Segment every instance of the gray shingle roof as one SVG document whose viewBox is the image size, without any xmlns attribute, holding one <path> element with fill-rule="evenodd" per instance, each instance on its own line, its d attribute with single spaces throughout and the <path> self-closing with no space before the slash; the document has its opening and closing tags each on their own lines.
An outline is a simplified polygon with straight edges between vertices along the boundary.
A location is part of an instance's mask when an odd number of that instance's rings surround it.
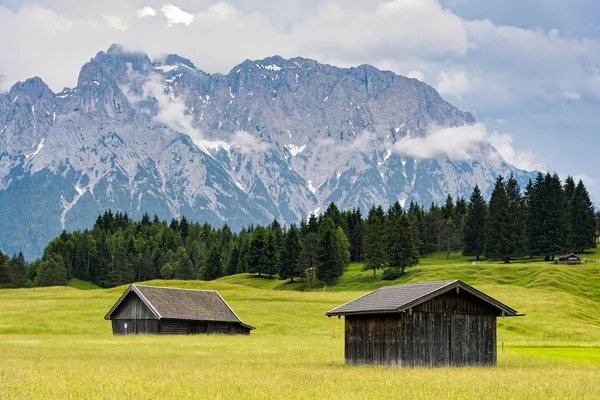
<svg viewBox="0 0 600 400">
<path fill-rule="evenodd" d="M 366 294 L 356 299 L 327 312 L 327 316 L 355 314 L 365 314 L 380 313 L 401 312 L 424 302 L 432 298 L 458 287 L 480 298 L 498 309 L 500 314 L 503 312 L 507 315 L 516 315 L 516 311 L 466 284 L 458 280 L 449 280 L 451 281 L 429 282 L 424 282 L 400 285 L 382 287 L 372 292 Z"/>
<path fill-rule="evenodd" d="M 104 318 L 109 319 L 120 303 L 127 295 L 131 291 L 135 292 L 140 298 L 156 315 L 160 319 L 175 319 L 200 321 L 236 322 L 245 325 L 227 304 L 217 291 L 211 290 L 195 290 L 149 286 L 138 285 L 132 284 Z"/>
</svg>

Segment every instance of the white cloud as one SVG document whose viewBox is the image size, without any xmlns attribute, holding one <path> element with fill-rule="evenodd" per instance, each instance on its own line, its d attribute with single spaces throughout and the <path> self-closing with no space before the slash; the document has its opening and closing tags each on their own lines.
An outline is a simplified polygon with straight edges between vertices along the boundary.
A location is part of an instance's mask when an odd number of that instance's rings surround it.
<svg viewBox="0 0 600 400">
<path fill-rule="evenodd" d="M 474 81 L 470 79 L 466 71 L 440 71 L 437 78 L 437 90 L 442 95 L 452 95 L 459 98 L 466 93 L 474 89 L 475 85 Z"/>
<path fill-rule="evenodd" d="M 241 14 L 235 7 L 228 3 L 224 2 L 220 2 L 210 6 L 206 11 L 197 14 L 198 18 L 205 19 L 215 19 L 220 20 L 224 22 L 232 22 L 236 21 Z"/>
<path fill-rule="evenodd" d="M 596 179 L 590 177 L 587 173 L 583 172 L 584 173 L 577 174 L 573 176 L 573 178 L 577 184 L 579 180 L 583 181 L 586 186 L 590 189 L 596 187 Z"/>
<path fill-rule="evenodd" d="M 163 6 L 161 10 L 167 19 L 167 27 L 171 27 L 178 24 L 189 25 L 194 21 L 194 15 L 187 12 L 176 6 L 171 4 L 168 4 Z"/>
<path fill-rule="evenodd" d="M 392 148 L 394 152 L 417 159 L 427 159 L 441 157 L 447 157 L 453 160 L 469 160 L 480 158 L 482 154 L 487 154 L 492 159 L 499 155 L 507 162 L 520 169 L 531 171 L 539 170 L 546 171 L 547 167 L 544 163 L 538 160 L 532 152 L 515 149 L 512 136 L 508 134 L 495 132 L 489 133 L 483 124 L 477 124 L 454 127 L 439 127 L 433 126 L 429 128 L 425 136 L 419 137 L 406 136 L 394 144 Z M 489 144 L 493 146 L 497 152 L 490 152 Z"/>
<path fill-rule="evenodd" d="M 582 98 L 582 94 L 580 92 L 574 91 L 566 91 L 563 93 L 565 98 L 569 100 L 579 100 Z"/>
<path fill-rule="evenodd" d="M 123 21 L 119 16 L 111 15 L 103 15 L 103 18 L 107 25 L 112 28 L 123 31 L 127 30 L 129 26 L 125 23 Z"/>
<path fill-rule="evenodd" d="M 245 131 L 240 130 L 235 133 L 232 139 L 232 144 L 236 149 L 238 151 L 243 154 L 253 153 L 260 152 L 265 152 L 270 148 L 270 144 L 261 140 L 255 136 Z"/>
<path fill-rule="evenodd" d="M 367 148 L 372 146 L 377 138 L 376 134 L 374 132 L 364 131 L 355 137 L 357 138 L 352 141 L 350 145 L 350 149 L 354 150 L 363 151 L 367 150 Z"/>
<path fill-rule="evenodd" d="M 514 147 L 513 142 L 514 140 L 510 134 L 494 132 L 488 135 L 488 140 L 491 145 L 495 147 L 503 158 L 509 163 L 521 169 L 528 171 L 548 171 L 548 166 L 537 158 L 533 152 L 526 150 L 519 150 Z"/>
<path fill-rule="evenodd" d="M 194 127 L 192 115 L 187 112 L 188 108 L 183 100 L 179 97 L 175 97 L 173 93 L 166 90 L 164 78 L 158 74 L 152 74 L 141 83 L 141 94 L 134 94 L 130 87 L 124 87 L 123 91 L 133 104 L 152 98 L 156 99 L 158 106 L 158 112 L 154 119 L 159 122 L 163 123 L 176 132 L 187 134 L 197 146 L 205 150 L 203 134 L 200 130 Z M 130 67 L 129 71 L 130 75 L 134 81 L 141 78 Z"/>
<path fill-rule="evenodd" d="M 423 72 L 416 70 L 411 70 L 406 76 L 410 78 L 416 79 L 422 82 L 426 81 L 425 80 L 425 76 Z"/>
<path fill-rule="evenodd" d="M 136 11 L 134 15 L 139 18 L 153 17 L 157 15 L 157 13 L 155 9 L 151 7 L 147 6 L 137 10 Z"/>
<path fill-rule="evenodd" d="M 441 128 L 433 126 L 428 130 L 425 136 L 419 137 L 414 137 L 406 136 L 395 143 L 392 151 L 417 159 L 426 159 L 446 156 L 453 160 L 470 160 L 474 158 L 476 154 L 481 153 L 483 146 L 486 142 L 487 134 L 485 127 L 481 124 L 475 124 L 456 127 Z"/>
</svg>

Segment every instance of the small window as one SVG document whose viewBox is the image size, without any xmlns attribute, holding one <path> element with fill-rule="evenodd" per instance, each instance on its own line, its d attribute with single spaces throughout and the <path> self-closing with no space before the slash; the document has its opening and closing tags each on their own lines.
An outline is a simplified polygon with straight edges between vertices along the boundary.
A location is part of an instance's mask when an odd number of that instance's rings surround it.
<svg viewBox="0 0 600 400">
<path fill-rule="evenodd" d="M 128 325 L 127 323 L 124 323 L 124 329 L 127 329 Z"/>
</svg>

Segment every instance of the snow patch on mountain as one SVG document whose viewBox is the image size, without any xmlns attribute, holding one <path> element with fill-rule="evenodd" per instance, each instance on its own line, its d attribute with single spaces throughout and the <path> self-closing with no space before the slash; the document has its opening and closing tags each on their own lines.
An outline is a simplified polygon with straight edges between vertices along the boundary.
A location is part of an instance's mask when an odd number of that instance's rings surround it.
<svg viewBox="0 0 600 400">
<path fill-rule="evenodd" d="M 293 157 L 295 157 L 299 154 L 303 152 L 307 145 L 297 146 L 293 144 L 287 144 L 285 146 Z"/>
<path fill-rule="evenodd" d="M 44 144 L 45 138 L 42 138 L 41 142 L 38 144 L 36 150 L 32 153 L 25 156 L 26 159 L 28 160 L 33 158 L 41 151 L 44 146 Z"/>
</svg>

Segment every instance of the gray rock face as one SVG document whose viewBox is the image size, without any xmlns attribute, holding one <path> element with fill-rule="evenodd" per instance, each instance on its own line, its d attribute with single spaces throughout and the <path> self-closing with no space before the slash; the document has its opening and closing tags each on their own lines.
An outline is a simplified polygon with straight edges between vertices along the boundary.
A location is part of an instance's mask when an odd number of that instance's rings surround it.
<svg viewBox="0 0 600 400">
<path fill-rule="evenodd" d="M 365 65 L 345 70 L 300 57 L 288 60 L 276 56 L 257 61 L 247 60 L 232 69 L 228 75 L 206 74 L 185 58 L 172 54 L 154 62 L 145 54 L 127 52 L 116 44 L 106 52 L 101 52 L 82 67 L 77 86 L 55 94 L 37 77 L 15 85 L 8 94 L 0 95 L 0 248 L 9 253 L 23 250 L 29 258 L 40 255 L 44 245 L 62 230 L 90 228 L 99 213 L 109 208 L 124 211 L 138 219 L 145 211 L 165 219 L 183 215 L 191 219 L 215 224 L 228 223 L 234 230 L 251 223 L 265 223 L 275 216 L 290 224 L 333 201 L 343 208 L 416 200 L 424 204 L 443 200 L 447 194 L 466 197 L 476 183 L 488 192 L 496 175 L 513 173 L 524 182 L 530 175 L 503 162 L 492 147 L 484 148 L 480 159 L 456 162 L 445 157 L 418 161 L 391 151 L 396 142 L 406 136 L 423 136 L 430 126 L 461 126 L 475 123 L 473 116 L 446 103 L 434 89 L 424 83 Z"/>
</svg>

